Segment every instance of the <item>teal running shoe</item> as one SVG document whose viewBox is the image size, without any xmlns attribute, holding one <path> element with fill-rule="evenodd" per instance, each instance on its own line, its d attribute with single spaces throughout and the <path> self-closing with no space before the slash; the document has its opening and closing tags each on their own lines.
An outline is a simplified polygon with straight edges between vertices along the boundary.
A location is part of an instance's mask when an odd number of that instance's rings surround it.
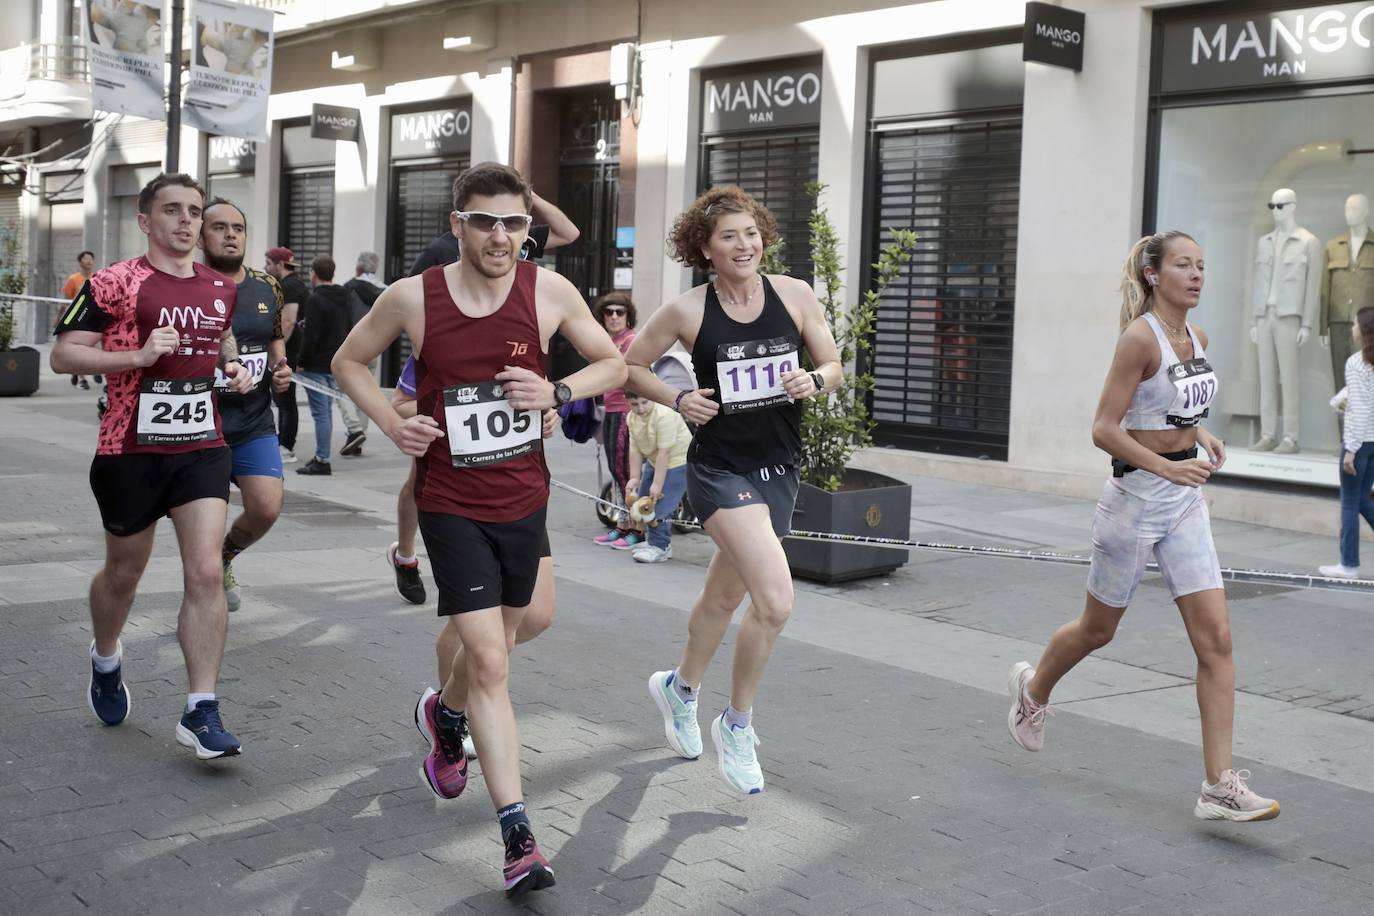
<svg viewBox="0 0 1374 916">
<path fill-rule="evenodd" d="M 764 787 L 764 779 L 754 748 L 760 743 L 752 726 L 742 730 L 733 729 L 726 724 L 723 713 L 711 723 L 711 734 L 717 753 L 720 772 L 727 782 L 737 790 L 745 794 L 760 794 Z"/>
<path fill-rule="evenodd" d="M 671 685 L 670 678 L 674 675 L 674 671 L 658 671 L 648 679 L 648 691 L 662 713 L 666 738 L 671 749 L 680 756 L 687 759 L 696 759 L 702 755 L 702 741 L 697 718 L 697 702 L 685 703 Z"/>
</svg>

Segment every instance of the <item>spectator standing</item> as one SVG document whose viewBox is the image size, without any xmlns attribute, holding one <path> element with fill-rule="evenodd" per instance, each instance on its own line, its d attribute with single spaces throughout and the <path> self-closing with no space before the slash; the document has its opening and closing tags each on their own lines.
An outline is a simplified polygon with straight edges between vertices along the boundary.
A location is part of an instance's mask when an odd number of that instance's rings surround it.
<svg viewBox="0 0 1374 916">
<path fill-rule="evenodd" d="M 310 290 L 297 273 L 298 266 L 292 249 L 278 246 L 266 251 L 265 272 L 279 281 L 283 296 L 281 318 L 288 364 L 294 372 L 299 370 L 299 357 L 302 339 L 300 332 L 300 321 Z M 299 423 L 296 386 L 293 381 L 284 392 L 273 392 L 273 400 L 277 410 L 278 435 L 283 463 L 295 463 L 297 459 L 294 453 Z"/>
<path fill-rule="evenodd" d="M 649 495 L 655 502 L 653 521 L 646 527 L 647 543 L 635 548 L 632 556 L 637 562 L 650 563 L 664 562 L 671 558 L 672 519 L 686 490 L 686 458 L 692 435 L 681 416 L 671 408 L 634 394 L 626 394 L 630 411 L 627 417 L 630 445 L 628 452 L 629 478 L 625 490 L 626 504 L 630 505 L 641 495 Z M 618 541 L 610 546 L 620 548 Z"/>
<path fill-rule="evenodd" d="M 349 317 L 351 325 L 355 325 L 365 316 L 387 285 L 376 274 L 379 264 L 379 256 L 373 252 L 361 252 L 355 266 L 355 276 L 342 285 L 357 296 L 355 305 L 361 307 Z M 339 454 L 350 457 L 359 456 L 366 437 L 368 418 L 350 399 L 339 399 L 337 403 L 345 426 L 346 438 Z M 379 357 L 368 364 L 369 371 L 376 375 Z"/>
<path fill-rule="evenodd" d="M 1345 364 L 1345 375 L 1348 401 L 1343 428 L 1343 449 L 1340 479 L 1341 519 L 1339 540 L 1341 557 L 1339 565 L 1318 567 L 1322 575 L 1343 578 L 1357 578 L 1360 574 L 1359 549 L 1359 520 L 1361 516 L 1374 528 L 1374 500 L 1370 492 L 1374 482 L 1374 308 L 1361 308 L 1351 328 L 1354 351 Z"/>
<path fill-rule="evenodd" d="M 630 409 L 623 389 L 612 389 L 603 395 L 605 414 L 601 429 L 608 467 L 617 490 L 623 493 L 630 479 L 628 430 L 625 421 Z M 636 310 L 629 293 L 621 291 L 613 291 L 598 298 L 593 306 L 594 317 L 601 323 L 623 356 L 635 338 Z M 594 538 L 595 543 L 620 549 L 634 549 L 643 542 L 642 535 L 628 527 L 628 518 L 624 518 L 616 528 Z"/>
<path fill-rule="evenodd" d="M 77 259 L 79 270 L 68 277 L 64 283 L 61 292 L 62 297 L 70 302 L 75 300 L 82 287 L 94 272 L 95 259 L 93 251 L 86 250 L 80 253 Z M 87 390 L 91 387 L 85 376 L 73 374 L 71 378 L 71 384 L 75 386 L 79 385 L 83 390 Z M 101 384 L 103 380 L 102 375 L 96 374 L 93 378 L 97 384 Z"/>
<path fill-rule="evenodd" d="M 318 386 L 337 391 L 330 363 L 352 328 L 351 316 L 358 307 L 356 293 L 334 283 L 336 264 L 330 256 L 319 256 L 312 261 L 310 274 L 313 290 L 306 301 L 301 330 L 300 366 L 299 377 Z M 311 461 L 297 469 L 297 473 L 307 475 L 327 475 L 332 473 L 330 461 L 330 439 L 333 430 L 332 415 L 334 397 L 307 387 L 307 398 L 314 423 L 316 436 L 315 454 Z"/>
</svg>

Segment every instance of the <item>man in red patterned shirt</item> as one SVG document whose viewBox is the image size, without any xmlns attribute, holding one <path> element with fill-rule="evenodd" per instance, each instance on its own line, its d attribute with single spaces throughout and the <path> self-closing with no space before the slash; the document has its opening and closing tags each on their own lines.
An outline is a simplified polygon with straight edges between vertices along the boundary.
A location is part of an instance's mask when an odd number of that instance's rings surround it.
<svg viewBox="0 0 1374 916">
<path fill-rule="evenodd" d="M 184 593 L 177 633 L 187 667 L 189 694 L 175 737 L 202 759 L 237 755 L 241 744 L 222 724 L 215 691 L 227 634 L 227 608 L 223 591 L 220 544 L 227 513 L 231 453 L 225 445 L 213 385 L 218 368 L 233 391 L 243 394 L 252 386 L 252 374 L 239 362 L 231 325 L 237 287 L 230 279 L 192 260 L 202 222 L 203 192 L 193 178 L 184 174 L 162 174 L 140 192 L 138 223 L 148 238 L 148 254 L 96 272 L 87 280 L 60 322 L 49 363 L 58 373 L 107 374 L 109 407 L 102 419 L 90 479 L 106 533 L 106 562 L 91 584 L 90 605 L 94 634 L 88 703 L 106 725 L 118 725 L 129 715 L 130 697 L 122 678 L 121 634 L 152 549 L 157 521 L 164 515 L 172 517 L 184 565 Z"/>
</svg>

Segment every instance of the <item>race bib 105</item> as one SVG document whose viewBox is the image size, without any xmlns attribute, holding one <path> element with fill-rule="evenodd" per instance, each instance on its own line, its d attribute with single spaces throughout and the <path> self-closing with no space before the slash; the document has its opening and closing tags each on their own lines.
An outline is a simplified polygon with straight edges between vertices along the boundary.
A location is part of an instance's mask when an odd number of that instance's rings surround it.
<svg viewBox="0 0 1374 916">
<path fill-rule="evenodd" d="M 452 462 L 455 467 L 480 467 L 504 462 L 542 449 L 542 426 L 539 412 L 534 410 L 516 410 L 505 398 L 501 383 L 496 380 L 476 384 L 447 386 L 443 393 L 447 436 Z"/>
</svg>

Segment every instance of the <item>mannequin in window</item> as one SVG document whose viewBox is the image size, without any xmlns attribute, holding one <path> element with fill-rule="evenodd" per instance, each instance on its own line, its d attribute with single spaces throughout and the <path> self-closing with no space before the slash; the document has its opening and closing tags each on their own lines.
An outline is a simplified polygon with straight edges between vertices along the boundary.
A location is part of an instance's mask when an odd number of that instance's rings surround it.
<svg viewBox="0 0 1374 916">
<path fill-rule="evenodd" d="M 1296 224 L 1297 196 L 1293 190 L 1281 187 L 1272 194 L 1269 204 L 1276 230 L 1259 238 L 1256 256 L 1251 341 L 1258 345 L 1260 396 L 1260 438 L 1250 446 L 1252 450 L 1289 454 L 1297 452 L 1300 427 L 1299 348 L 1306 342 L 1319 315 L 1320 258 L 1322 246 L 1314 234 Z M 1282 397 L 1283 436 L 1279 439 L 1279 393 Z"/>
<path fill-rule="evenodd" d="M 1367 195 L 1356 193 L 1347 198 L 1344 209 L 1348 232 L 1326 243 L 1320 291 L 1320 320 L 1318 326 L 1323 347 L 1329 347 L 1333 371 L 1334 391 L 1345 387 L 1345 364 L 1352 352 L 1351 325 L 1355 315 L 1361 308 L 1374 306 L 1374 239 L 1367 223 L 1370 213 L 1370 203 Z"/>
</svg>

